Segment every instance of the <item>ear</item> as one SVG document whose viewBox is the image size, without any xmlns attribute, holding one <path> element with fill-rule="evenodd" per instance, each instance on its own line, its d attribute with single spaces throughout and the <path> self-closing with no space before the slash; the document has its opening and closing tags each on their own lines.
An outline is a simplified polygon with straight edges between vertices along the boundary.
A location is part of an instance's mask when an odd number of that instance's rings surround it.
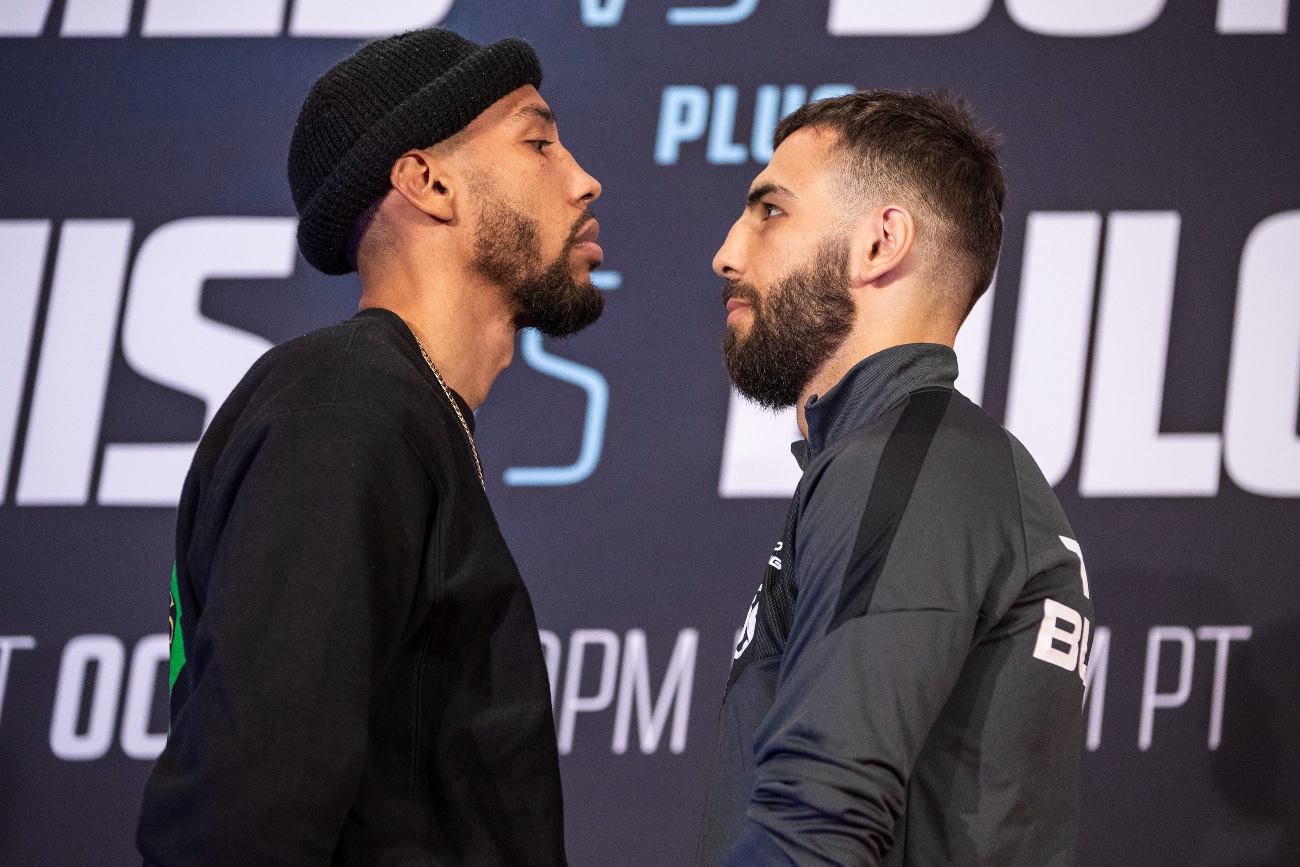
<svg viewBox="0 0 1300 867">
<path fill-rule="evenodd" d="M 915 239 L 915 226 L 911 213 L 901 205 L 886 205 L 870 212 L 859 221 L 851 237 L 850 283 L 855 288 L 875 283 L 898 269 L 906 259 Z"/>
<path fill-rule="evenodd" d="M 390 170 L 390 182 L 393 188 L 416 209 L 441 222 L 451 222 L 455 217 L 458 204 L 456 193 L 459 185 L 452 180 L 452 175 L 445 160 L 427 150 L 411 149 L 397 159 Z"/>
</svg>

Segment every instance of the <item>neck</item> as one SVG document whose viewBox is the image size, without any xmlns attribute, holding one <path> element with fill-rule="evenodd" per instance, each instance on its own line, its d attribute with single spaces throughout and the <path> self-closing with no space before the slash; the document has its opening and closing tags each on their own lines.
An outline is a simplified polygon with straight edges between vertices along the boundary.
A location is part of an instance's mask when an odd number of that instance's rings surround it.
<svg viewBox="0 0 1300 867">
<path fill-rule="evenodd" d="M 459 271 L 436 269 L 424 264 L 420 267 L 388 267 L 381 274 L 362 269 L 363 292 L 359 308 L 381 307 L 396 313 L 408 326 L 424 348 L 448 387 L 454 390 L 475 410 L 482 404 L 496 378 L 511 362 L 514 349 L 514 314 L 501 289 L 464 269 Z"/>
<path fill-rule="evenodd" d="M 890 315 L 886 312 L 865 310 L 866 305 L 859 304 L 854 327 L 835 353 L 816 371 L 800 393 L 797 404 L 797 421 L 799 429 L 804 438 L 809 437 L 805 411 L 806 403 L 813 395 L 823 395 L 841 381 L 845 374 L 865 358 L 890 347 L 913 343 L 934 343 L 953 347 L 957 328 L 947 321 L 934 316 Z"/>
</svg>

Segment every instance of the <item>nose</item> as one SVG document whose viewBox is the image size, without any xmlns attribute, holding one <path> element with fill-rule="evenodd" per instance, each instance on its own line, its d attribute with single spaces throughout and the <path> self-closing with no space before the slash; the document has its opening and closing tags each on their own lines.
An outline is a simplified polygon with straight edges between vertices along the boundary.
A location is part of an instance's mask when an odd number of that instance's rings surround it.
<svg viewBox="0 0 1300 867">
<path fill-rule="evenodd" d="M 602 191 L 602 187 L 599 181 L 584 171 L 570 152 L 569 156 L 573 166 L 573 188 L 575 192 L 574 199 L 580 203 L 587 204 L 598 199 Z"/>
<path fill-rule="evenodd" d="M 740 276 L 742 263 L 741 254 L 741 247 L 739 237 L 740 219 L 730 229 L 724 242 L 713 258 L 712 266 L 715 273 L 719 276 L 729 280 L 736 279 Z"/>
</svg>

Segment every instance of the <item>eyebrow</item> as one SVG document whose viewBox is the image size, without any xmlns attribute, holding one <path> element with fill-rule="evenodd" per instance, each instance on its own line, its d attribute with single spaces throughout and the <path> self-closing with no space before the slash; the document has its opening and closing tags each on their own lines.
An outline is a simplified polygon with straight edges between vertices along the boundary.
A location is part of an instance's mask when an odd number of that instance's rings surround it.
<svg viewBox="0 0 1300 867">
<path fill-rule="evenodd" d="M 799 198 L 789 188 L 775 183 L 764 183 L 754 188 L 747 194 L 746 207 L 751 208 L 760 203 L 762 199 L 770 195 L 778 195 L 797 200 Z"/>
<path fill-rule="evenodd" d="M 536 104 L 530 104 L 522 107 L 516 112 L 516 116 L 526 116 L 531 115 L 541 120 L 546 123 L 555 124 L 555 118 L 554 114 L 547 106 Z"/>
</svg>

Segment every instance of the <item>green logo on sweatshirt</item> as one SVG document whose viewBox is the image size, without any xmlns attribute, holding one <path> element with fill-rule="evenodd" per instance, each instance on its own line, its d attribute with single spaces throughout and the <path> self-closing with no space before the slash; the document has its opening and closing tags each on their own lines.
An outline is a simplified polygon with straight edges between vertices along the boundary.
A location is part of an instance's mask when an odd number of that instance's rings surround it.
<svg viewBox="0 0 1300 867">
<path fill-rule="evenodd" d="M 185 649 L 181 624 L 181 606 L 179 596 L 177 570 L 174 564 L 170 587 L 169 621 L 170 643 L 169 694 L 173 688 L 177 678 L 186 661 Z"/>
</svg>

